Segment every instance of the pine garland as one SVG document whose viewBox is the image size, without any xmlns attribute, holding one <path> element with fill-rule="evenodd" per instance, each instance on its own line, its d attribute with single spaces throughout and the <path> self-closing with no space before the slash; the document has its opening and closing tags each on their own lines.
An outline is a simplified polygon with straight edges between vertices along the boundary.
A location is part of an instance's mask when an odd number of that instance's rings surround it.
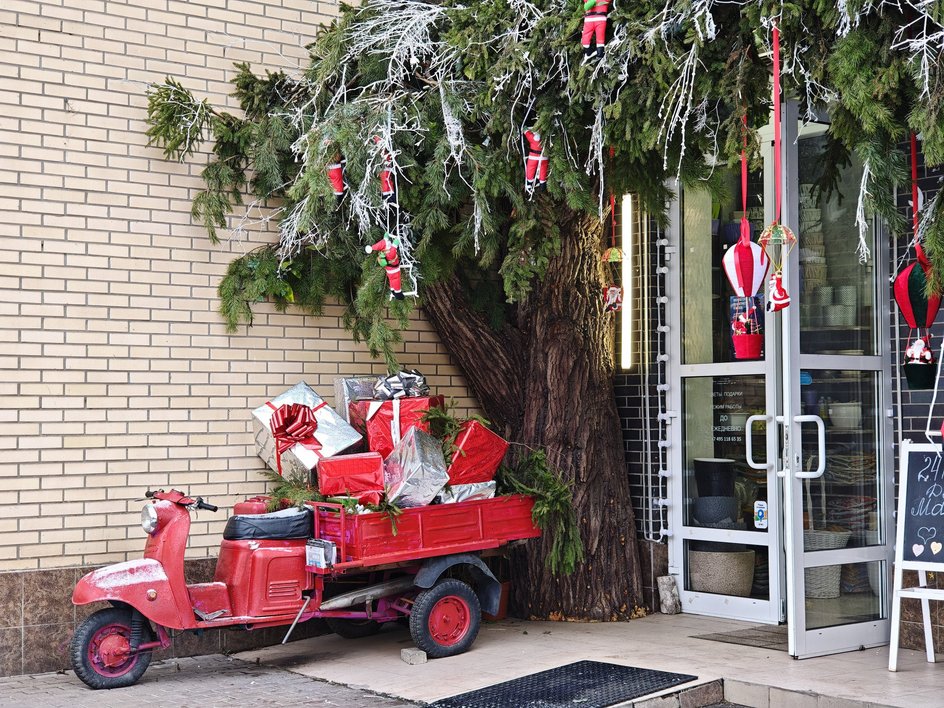
<svg viewBox="0 0 944 708">
<path fill-rule="evenodd" d="M 390 365 L 414 302 L 390 302 L 381 271 L 361 249 L 384 234 L 378 171 L 384 158 L 375 137 L 390 147 L 399 190 L 400 214 L 416 259 L 414 276 L 420 287 L 459 272 L 480 306 L 500 323 L 528 294 L 560 247 L 560 208 L 602 216 L 602 196 L 610 191 L 638 193 L 649 212 L 664 220 L 671 178 L 716 190 L 716 163 L 735 164 L 742 140 L 740 116 L 747 111 L 752 164 L 759 162 L 757 128 L 766 122 L 770 106 L 770 27 L 776 19 L 783 41 L 785 91 L 799 99 L 803 117 L 828 109 L 831 117 L 824 181 L 852 154 L 869 167 L 859 198 L 865 211 L 881 215 L 897 233 L 908 231 L 894 203 L 895 186 L 908 183 L 902 144 L 910 131 L 920 133 L 927 166 L 944 163 L 944 3 L 909 0 L 893 3 L 811 0 L 789 3 L 706 0 L 668 5 L 656 0 L 616 3 L 610 12 L 611 34 L 602 63 L 583 64 L 578 40 L 582 9 L 561 0 L 463 0 L 367 0 L 359 7 L 342 6 L 339 18 L 312 38 L 310 64 L 301 75 L 254 74 L 247 64 L 237 64 L 233 84 L 243 117 L 218 111 L 171 76 L 148 91 L 148 139 L 170 158 L 187 159 L 209 138 L 213 153 L 202 174 L 207 188 L 194 199 L 193 214 L 214 239 L 226 227 L 239 231 L 251 217 L 233 218 L 246 193 L 256 197 L 250 212 L 276 203 L 280 243 L 236 259 L 220 287 L 221 308 L 229 326 L 251 321 L 253 303 L 271 297 L 281 308 L 292 302 L 316 314 L 329 298 L 346 303 L 346 326 Z M 542 133 L 551 171 L 546 193 L 530 200 L 524 190 L 521 133 L 526 122 Z M 922 232 L 937 272 L 944 272 L 944 211 Z M 325 168 L 341 156 L 346 159 L 347 196 L 339 209 Z"/>
</svg>

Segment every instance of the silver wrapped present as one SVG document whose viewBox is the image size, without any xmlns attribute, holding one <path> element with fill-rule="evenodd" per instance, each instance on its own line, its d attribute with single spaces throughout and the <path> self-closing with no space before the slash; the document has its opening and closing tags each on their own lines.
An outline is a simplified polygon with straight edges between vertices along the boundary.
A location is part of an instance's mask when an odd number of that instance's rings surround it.
<svg viewBox="0 0 944 708">
<path fill-rule="evenodd" d="M 258 454 L 271 470 L 287 475 L 307 473 L 316 467 L 319 459 L 338 454 L 359 443 L 363 437 L 343 419 L 305 382 L 300 383 L 252 411 L 255 443 Z"/>
<path fill-rule="evenodd" d="M 415 369 L 408 371 L 404 371 L 385 377 L 380 377 L 375 381 L 373 397 L 378 400 L 389 400 L 406 397 L 421 397 L 428 396 L 430 390 L 423 375 Z"/>
<path fill-rule="evenodd" d="M 350 422 L 349 405 L 352 401 L 374 399 L 374 388 L 378 380 L 377 376 L 363 377 L 341 378 L 335 379 L 334 385 L 335 389 L 335 411 L 346 421 Z"/>
<path fill-rule="evenodd" d="M 493 480 L 487 482 L 460 484 L 447 486 L 436 496 L 436 502 L 444 504 L 483 499 L 489 499 L 494 497 L 496 493 L 496 482 Z"/>
<path fill-rule="evenodd" d="M 412 425 L 384 462 L 384 480 L 388 500 L 402 508 L 408 508 L 428 505 L 442 489 L 448 481 L 445 462 L 440 442 L 428 434 Z"/>
</svg>

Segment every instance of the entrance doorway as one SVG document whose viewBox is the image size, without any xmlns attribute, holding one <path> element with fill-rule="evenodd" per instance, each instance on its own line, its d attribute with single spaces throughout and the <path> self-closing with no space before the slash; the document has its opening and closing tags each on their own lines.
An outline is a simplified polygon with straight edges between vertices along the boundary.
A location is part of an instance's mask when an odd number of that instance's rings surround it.
<svg viewBox="0 0 944 708">
<path fill-rule="evenodd" d="M 670 376 L 670 571 L 678 577 L 683 611 L 774 624 L 787 623 L 789 654 L 801 658 L 885 644 L 889 635 L 889 585 L 893 532 L 893 465 L 891 445 L 887 256 L 876 225 L 866 235 L 872 258 L 861 263 L 857 254 L 856 204 L 863 167 L 854 160 L 831 175 L 826 173 L 827 124 L 800 124 L 795 103 L 783 108 L 783 222 L 795 229 L 800 244 L 783 260 L 784 283 L 793 301 L 778 313 L 764 313 L 764 287 L 753 301 L 735 298 L 722 268 L 722 255 L 737 241 L 741 211 L 740 176 L 734 172 L 721 175 L 727 190 L 688 189 L 680 193 L 670 212 L 669 248 Z M 754 238 L 773 218 L 773 158 L 768 146 L 763 169 L 749 175 L 747 212 Z M 753 304 L 764 339 L 762 349 L 737 359 L 731 336 L 731 317 Z"/>
</svg>

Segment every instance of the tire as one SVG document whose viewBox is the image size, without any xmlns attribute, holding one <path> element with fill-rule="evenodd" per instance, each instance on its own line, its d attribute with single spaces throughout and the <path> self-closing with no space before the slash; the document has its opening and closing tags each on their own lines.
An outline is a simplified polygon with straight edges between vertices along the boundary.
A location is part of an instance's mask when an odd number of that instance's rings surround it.
<svg viewBox="0 0 944 708">
<path fill-rule="evenodd" d="M 431 658 L 441 658 L 461 654 L 468 650 L 475 640 L 481 623 L 481 610 L 478 598 L 473 590 L 467 583 L 454 579 L 443 579 L 431 588 L 422 592 L 416 597 L 410 617 L 410 631 L 415 644 Z"/>
<path fill-rule="evenodd" d="M 336 634 L 346 639 L 357 639 L 373 635 L 379 631 L 381 626 L 378 622 L 371 620 L 365 620 L 345 619 L 333 617 L 326 617 L 325 621 L 329 629 Z"/>
<path fill-rule="evenodd" d="M 130 686 L 137 682 L 147 669 L 151 659 L 150 651 L 127 657 L 127 652 L 130 646 L 132 619 L 132 611 L 124 608 L 108 608 L 96 612 L 83 621 L 76 630 L 70 646 L 70 656 L 72 667 L 78 677 L 92 689 L 110 689 Z M 145 619 L 141 642 L 151 641 L 150 626 Z M 103 656 L 103 651 L 113 657 Z"/>
</svg>

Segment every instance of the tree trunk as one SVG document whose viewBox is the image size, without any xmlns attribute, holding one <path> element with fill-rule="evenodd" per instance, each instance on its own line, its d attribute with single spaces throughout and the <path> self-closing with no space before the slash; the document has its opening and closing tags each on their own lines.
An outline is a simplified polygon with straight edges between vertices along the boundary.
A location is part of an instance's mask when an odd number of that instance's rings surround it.
<svg viewBox="0 0 944 708">
<path fill-rule="evenodd" d="M 482 317 L 472 312 L 456 279 L 429 287 L 425 309 L 445 345 L 463 372 L 488 417 L 501 424 L 511 441 L 546 449 L 549 460 L 573 486 L 574 504 L 586 553 L 584 561 L 571 576 L 553 576 L 543 565 L 552 540 L 546 536 L 528 543 L 516 552 L 513 609 L 523 616 L 545 619 L 619 620 L 629 618 L 642 603 L 639 560 L 621 428 L 613 390 L 612 318 L 603 312 L 604 273 L 599 250 L 599 221 L 567 212 L 561 215 L 562 252 L 551 261 L 546 276 L 519 310 L 518 327 L 494 333 Z"/>
</svg>

